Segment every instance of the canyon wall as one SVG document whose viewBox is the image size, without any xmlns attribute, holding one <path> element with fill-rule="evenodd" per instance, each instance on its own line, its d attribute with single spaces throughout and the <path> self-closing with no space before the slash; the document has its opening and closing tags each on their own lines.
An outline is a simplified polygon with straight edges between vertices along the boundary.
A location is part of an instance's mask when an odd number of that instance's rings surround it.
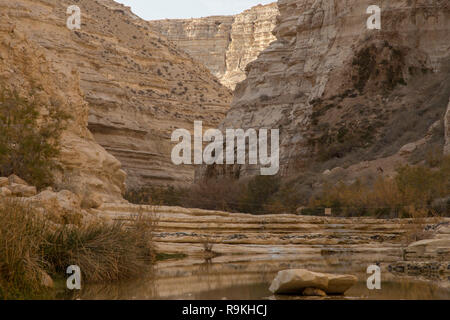
<svg viewBox="0 0 450 320">
<path fill-rule="evenodd" d="M 232 106 L 222 126 L 226 128 L 265 128 L 280 129 L 281 151 L 281 175 L 290 176 L 304 172 L 306 167 L 319 172 L 340 166 L 347 168 L 362 162 L 367 168 L 381 159 L 392 159 L 381 164 L 394 169 L 393 161 L 398 162 L 418 161 L 431 145 L 442 150 L 444 142 L 443 121 L 450 94 L 449 80 L 450 76 L 450 5 L 448 1 L 398 0 L 376 2 L 381 8 L 382 30 L 368 30 L 365 23 L 369 17 L 365 10 L 375 2 L 364 0 L 279 0 L 278 5 L 281 14 L 274 30 L 277 40 L 259 55 L 258 59 L 248 65 L 247 79 L 237 85 Z M 249 166 L 233 166 L 232 171 L 240 171 L 241 175 L 252 175 L 258 172 Z M 216 174 L 221 174 L 228 168 L 210 168 Z"/>
<path fill-rule="evenodd" d="M 54 169 L 56 187 L 72 190 L 79 195 L 85 207 L 99 207 L 104 201 L 111 202 L 121 201 L 123 192 L 125 188 L 125 173 L 121 168 L 121 163 L 97 143 L 91 133 L 87 128 L 88 122 L 89 107 L 82 95 L 79 82 L 79 74 L 74 68 L 63 65 L 56 65 L 47 59 L 44 49 L 31 40 L 23 33 L 16 29 L 15 21 L 4 14 L 0 14 L 0 81 L 1 89 L 15 90 L 21 97 L 35 102 L 39 106 L 38 112 L 43 115 L 48 114 L 53 110 L 60 110 L 71 116 L 61 137 L 61 153 L 57 156 L 58 168 Z"/>
<path fill-rule="evenodd" d="M 170 19 L 154 21 L 150 21 L 149 24 L 197 60 L 207 66 L 210 71 L 219 79 L 221 83 L 232 89 L 241 81 L 245 79 L 245 69 L 248 63 L 256 59 L 260 52 L 266 48 L 275 38 L 272 33 L 279 12 L 276 3 L 266 5 L 259 5 L 234 16 L 217 16 L 193 19 Z"/>
<path fill-rule="evenodd" d="M 163 37 L 150 29 L 147 23 L 131 13 L 130 9 L 111 0 L 81 0 L 74 3 L 81 8 L 81 29 L 69 30 L 66 25 L 68 17 L 67 8 L 75 2 L 67 0 L 22 0 L 12 1 L 0 0 L 0 10 L 13 25 L 15 30 L 22 33 L 37 45 L 49 63 L 78 74 L 81 93 L 89 108 L 88 127 L 99 144 L 122 163 L 122 167 L 128 175 L 127 186 L 132 188 L 150 184 L 188 184 L 193 180 L 194 170 L 193 166 L 180 167 L 173 165 L 170 157 L 172 148 L 171 135 L 176 128 L 192 129 L 194 120 L 203 120 L 205 127 L 214 127 L 223 120 L 231 100 L 231 92 L 214 78 L 207 68 L 197 63 L 186 53 L 178 49 Z M 80 160 L 78 154 L 74 153 L 72 158 L 75 168 Z M 80 108 L 77 104 L 70 114 L 78 113 Z M 73 81 L 64 77 L 62 81 Z M 117 165 L 108 164 L 112 169 Z"/>
</svg>

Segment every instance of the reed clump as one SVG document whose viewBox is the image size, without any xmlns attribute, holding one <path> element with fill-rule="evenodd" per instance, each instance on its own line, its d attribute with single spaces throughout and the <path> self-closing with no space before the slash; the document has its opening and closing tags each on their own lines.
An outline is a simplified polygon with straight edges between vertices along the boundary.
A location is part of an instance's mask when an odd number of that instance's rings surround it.
<svg viewBox="0 0 450 320">
<path fill-rule="evenodd" d="M 80 225 L 64 224 L 55 224 L 45 218 L 46 213 L 37 210 L 30 205 L 19 200 L 11 199 L 0 200 L 0 299 L 28 299 L 45 297 L 49 290 L 44 283 L 44 279 L 48 274 L 65 276 L 66 268 L 71 265 L 76 265 L 80 267 L 82 274 L 82 281 L 89 282 L 102 282 L 136 278 L 141 276 L 151 265 L 155 257 L 152 235 L 156 222 L 149 216 L 138 215 L 134 217 L 126 224 L 122 222 L 94 222 Z"/>
</svg>

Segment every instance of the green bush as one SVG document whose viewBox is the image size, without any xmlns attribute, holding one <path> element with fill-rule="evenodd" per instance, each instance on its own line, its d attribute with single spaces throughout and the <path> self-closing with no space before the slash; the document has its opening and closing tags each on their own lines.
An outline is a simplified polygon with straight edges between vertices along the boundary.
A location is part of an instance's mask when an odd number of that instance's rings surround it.
<svg viewBox="0 0 450 320">
<path fill-rule="evenodd" d="M 29 183 L 41 188 L 52 184 L 52 176 L 51 172 L 55 165 L 54 158 L 59 154 L 59 141 L 60 135 L 65 126 L 65 122 L 69 117 L 56 106 L 51 106 L 46 108 L 48 112 L 44 115 L 40 114 L 38 110 L 44 109 L 43 106 L 39 106 L 34 97 L 28 98 L 20 96 L 17 92 L 2 87 L 0 90 L 0 176 L 8 176 L 11 174 L 15 174 L 23 178 Z"/>
<path fill-rule="evenodd" d="M 247 181 L 241 181 L 229 178 L 224 178 L 204 180 L 186 188 L 176 188 L 171 186 L 165 187 L 150 187 L 134 190 L 127 192 L 125 198 L 132 203 L 139 204 L 179 206 L 191 208 L 198 208 L 208 210 L 215 210 L 235 212 L 244 212 L 257 214 L 278 213 L 284 210 L 283 202 L 292 195 L 292 191 L 286 192 L 286 189 L 282 189 L 279 178 L 271 176 L 257 176 Z M 283 191 L 276 197 L 273 196 L 279 191 Z"/>
<path fill-rule="evenodd" d="M 154 186 L 148 187 L 127 190 L 124 196 L 125 199 L 132 203 L 136 204 L 157 205 L 176 206 L 180 206 L 182 205 L 185 194 L 184 190 L 170 186 L 165 187 L 161 186 Z"/>
</svg>

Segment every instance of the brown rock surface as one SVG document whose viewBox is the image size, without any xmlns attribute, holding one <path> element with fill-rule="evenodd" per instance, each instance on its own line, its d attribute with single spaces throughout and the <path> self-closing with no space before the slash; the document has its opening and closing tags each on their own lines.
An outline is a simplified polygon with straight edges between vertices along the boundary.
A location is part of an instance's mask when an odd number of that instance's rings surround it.
<svg viewBox="0 0 450 320">
<path fill-rule="evenodd" d="M 121 199 L 121 194 L 124 188 L 125 173 L 120 169 L 120 163 L 95 142 L 94 138 L 87 128 L 88 106 L 81 94 L 76 71 L 61 64 L 57 65 L 47 58 L 45 50 L 38 44 L 29 38 L 17 28 L 16 22 L 2 10 L 0 26 L 1 39 L 0 46 L 0 54 L 2 58 L 0 62 L 0 81 L 10 87 L 16 90 L 25 97 L 29 97 L 31 91 L 35 91 L 34 98 L 38 100 L 42 108 L 41 112 L 45 113 L 47 108 L 54 108 L 56 104 L 64 111 L 69 113 L 72 117 L 61 137 L 61 153 L 58 158 L 63 170 L 55 169 L 56 184 L 69 186 L 83 198 L 88 198 L 96 194 L 109 202 Z M 13 182 L 9 187 L 15 195 L 29 196 L 36 194 L 35 188 L 25 186 L 26 182 L 15 176 L 11 176 L 8 181 Z M 70 181 L 65 179 L 70 174 Z M 20 7 L 17 2 L 14 7 Z M 5 2 L 0 2 L 3 7 Z"/>
<path fill-rule="evenodd" d="M 139 213 L 155 217 L 158 223 L 154 236 L 154 241 L 161 252 L 185 254 L 203 258 L 205 253 L 205 243 L 212 247 L 212 252 L 224 255 L 213 258 L 217 263 L 228 260 L 225 256 L 234 255 L 233 259 L 237 261 L 268 261 L 266 265 L 271 272 L 279 272 L 281 261 L 289 260 L 288 268 L 302 268 L 302 264 L 313 265 L 315 269 L 327 263 L 350 263 L 360 267 L 380 262 L 392 263 L 402 259 L 403 240 L 411 231 L 417 229 L 416 221 L 408 219 L 339 218 L 302 216 L 283 214 L 260 216 L 174 207 L 144 206 L 125 204 L 105 204 L 91 212 L 97 216 L 110 220 L 126 220 Z M 450 221 L 443 217 L 442 221 Z"/>
<path fill-rule="evenodd" d="M 37 192 L 36 187 L 32 186 L 23 185 L 21 184 L 11 183 L 7 188 L 12 192 L 10 193 L 14 196 L 23 197 L 28 197 L 36 195 Z"/>
<path fill-rule="evenodd" d="M 260 52 L 264 50 L 275 38 L 272 33 L 279 12 L 276 3 L 265 5 L 259 5 L 234 16 L 217 16 L 193 19 L 171 19 L 152 21 L 148 23 L 158 31 L 166 36 L 180 48 L 190 54 L 193 58 L 207 66 L 210 71 L 227 87 L 234 89 L 237 83 L 245 79 L 245 69 L 248 63 L 256 59 Z"/>
<path fill-rule="evenodd" d="M 223 128 L 280 128 L 280 150 L 281 174 L 287 176 L 297 173 L 310 164 L 331 160 L 330 167 L 323 167 L 321 172 L 332 167 L 355 165 L 364 160 L 374 160 L 393 156 L 406 144 L 418 141 L 428 135 L 429 128 L 438 121 L 441 127 L 450 94 L 449 78 L 450 38 L 450 6 L 448 1 L 391 1 L 382 5 L 382 31 L 366 30 L 367 17 L 366 10 L 373 3 L 367 0 L 360 1 L 280 0 L 278 6 L 281 14 L 274 30 L 277 40 L 259 55 L 258 59 L 248 65 L 247 79 L 237 86 L 232 106 L 223 124 Z M 241 177 L 259 172 L 253 168 L 240 167 Z M 439 144 L 444 138 L 439 134 Z"/>
<path fill-rule="evenodd" d="M 337 275 L 313 272 L 305 269 L 291 269 L 289 270 L 284 270 L 279 272 L 273 281 L 269 289 L 272 293 L 279 294 L 299 294 L 303 292 L 303 295 L 310 296 L 322 296 L 322 292 L 329 295 L 334 294 L 338 295 L 343 294 L 354 285 L 357 283 L 357 277 L 352 275 Z M 313 289 L 319 289 L 317 291 Z"/>
<path fill-rule="evenodd" d="M 443 278 L 443 279 L 448 281 L 448 275 L 450 272 L 450 222 L 446 221 L 431 226 L 433 230 L 431 237 L 428 239 L 421 240 L 411 243 L 403 250 L 402 261 L 398 261 L 389 265 L 389 270 L 394 273 L 415 276 L 422 276 L 426 278 L 437 279 Z"/>
<path fill-rule="evenodd" d="M 230 102 L 230 91 L 218 83 L 205 67 L 194 62 L 192 58 L 149 28 L 146 22 L 133 15 L 128 8 L 111 0 L 81 0 L 75 3 L 81 10 L 81 29 L 70 31 L 66 26 L 67 8 L 75 2 L 67 0 L 22 0 L 12 1 L 0 0 L 1 21 L 9 21 L 16 29 L 40 46 L 41 54 L 47 60 L 58 67 L 61 77 L 52 80 L 59 81 L 61 86 L 65 85 L 68 92 L 76 92 L 77 96 L 66 97 L 73 105 L 71 114 L 78 113 L 84 122 L 88 118 L 90 130 L 102 148 L 95 144 L 81 144 L 76 134 L 68 134 L 65 139 L 70 147 L 64 150 L 64 157 L 72 168 L 87 172 L 93 167 L 104 167 L 109 174 L 110 185 L 117 186 L 108 192 L 119 194 L 123 186 L 124 175 L 114 176 L 111 172 L 118 172 L 120 168 L 117 158 L 128 175 L 127 186 L 135 187 L 150 183 L 155 184 L 168 184 L 187 183 L 193 180 L 193 167 L 178 167 L 173 165 L 170 158 L 172 146 L 170 139 L 174 129 L 179 128 L 191 129 L 194 120 L 204 120 L 204 127 L 214 127 L 222 120 Z M 69 174 L 64 179 L 89 179 L 89 175 L 77 172 L 73 176 Z M 89 182 L 95 188 L 105 182 L 101 180 Z M 87 115 L 86 103 L 82 102 L 81 94 L 90 108 Z M 84 128 L 84 136 L 89 135 Z M 105 149 L 115 157 L 105 153 Z"/>
<path fill-rule="evenodd" d="M 324 274 L 312 272 L 307 270 L 301 269 L 295 270 L 288 270 L 280 271 L 272 283 L 269 289 L 272 293 L 279 294 L 290 294 L 301 293 L 305 289 L 310 288 L 314 288 L 322 290 L 326 290 L 328 286 L 328 277 Z"/>
</svg>

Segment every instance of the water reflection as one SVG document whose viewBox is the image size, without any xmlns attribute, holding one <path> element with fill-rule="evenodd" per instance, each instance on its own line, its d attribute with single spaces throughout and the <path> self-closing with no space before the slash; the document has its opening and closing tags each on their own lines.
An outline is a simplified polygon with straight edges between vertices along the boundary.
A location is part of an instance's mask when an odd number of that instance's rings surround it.
<svg viewBox="0 0 450 320">
<path fill-rule="evenodd" d="M 336 273 L 341 273 L 345 272 L 357 275 L 360 282 L 348 291 L 345 297 L 330 297 L 334 299 L 417 299 L 423 300 L 434 299 L 450 299 L 450 290 L 449 281 L 426 281 L 408 277 L 400 277 L 385 271 L 383 275 L 382 290 L 368 290 L 365 283 L 367 275 L 362 272 L 360 265 L 354 264 L 353 268 L 348 264 L 339 265 L 335 262 L 331 265 L 306 265 L 293 261 L 240 261 L 217 263 L 185 259 L 181 261 L 171 261 L 158 264 L 155 270 L 139 280 L 105 285 L 86 285 L 81 292 L 70 294 L 64 293 L 62 297 L 68 299 L 107 299 L 146 300 L 150 299 L 217 300 L 227 299 L 232 300 L 287 299 L 305 299 L 300 297 L 282 296 L 273 296 L 268 290 L 269 286 L 277 271 L 288 268 L 300 268 L 304 267 L 314 271 Z"/>
</svg>

